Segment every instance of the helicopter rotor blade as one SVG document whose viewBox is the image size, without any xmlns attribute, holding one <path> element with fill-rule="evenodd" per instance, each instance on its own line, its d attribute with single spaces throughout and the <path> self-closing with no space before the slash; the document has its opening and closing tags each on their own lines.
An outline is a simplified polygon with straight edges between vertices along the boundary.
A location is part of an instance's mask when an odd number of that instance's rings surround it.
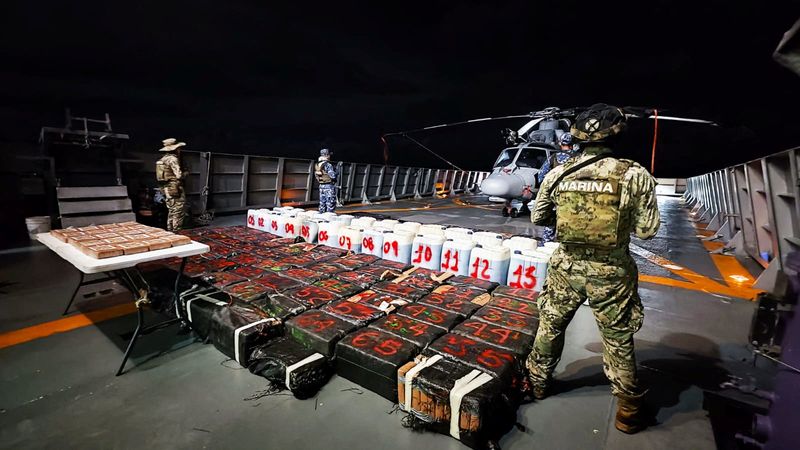
<svg viewBox="0 0 800 450">
<path fill-rule="evenodd" d="M 480 122 L 526 118 L 534 117 L 534 113 L 527 113 L 529 114 L 513 115 L 494 117 L 489 117 L 473 119 L 462 121 L 435 125 L 414 129 L 386 133 L 382 136 L 406 135 L 405 134 L 435 129 L 464 125 Z"/>
<path fill-rule="evenodd" d="M 719 124 L 713 121 L 701 119 L 690 118 L 671 116 L 664 116 L 660 115 L 656 116 L 654 115 L 650 115 L 645 118 L 650 119 L 667 120 L 694 123 L 705 124 L 713 126 L 719 126 Z"/>
</svg>

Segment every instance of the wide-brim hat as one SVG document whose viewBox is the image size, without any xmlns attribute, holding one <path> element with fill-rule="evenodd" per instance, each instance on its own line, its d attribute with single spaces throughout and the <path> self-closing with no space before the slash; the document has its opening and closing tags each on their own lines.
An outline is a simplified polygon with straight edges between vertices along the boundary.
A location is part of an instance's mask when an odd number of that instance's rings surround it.
<svg viewBox="0 0 800 450">
<path fill-rule="evenodd" d="M 181 147 L 187 144 L 184 142 L 179 142 L 174 138 L 167 138 L 162 141 L 163 147 L 158 151 L 163 152 L 174 151 Z"/>
</svg>

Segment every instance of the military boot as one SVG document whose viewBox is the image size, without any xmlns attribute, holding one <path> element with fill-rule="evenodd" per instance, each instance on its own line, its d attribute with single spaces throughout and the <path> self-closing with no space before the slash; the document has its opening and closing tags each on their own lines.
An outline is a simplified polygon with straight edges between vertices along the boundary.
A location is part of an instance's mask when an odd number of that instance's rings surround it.
<svg viewBox="0 0 800 450">
<path fill-rule="evenodd" d="M 620 431 L 627 434 L 635 434 L 647 427 L 647 423 L 644 416 L 642 405 L 643 395 L 633 396 L 621 395 L 617 395 L 618 402 L 615 423 L 615 427 Z"/>
</svg>

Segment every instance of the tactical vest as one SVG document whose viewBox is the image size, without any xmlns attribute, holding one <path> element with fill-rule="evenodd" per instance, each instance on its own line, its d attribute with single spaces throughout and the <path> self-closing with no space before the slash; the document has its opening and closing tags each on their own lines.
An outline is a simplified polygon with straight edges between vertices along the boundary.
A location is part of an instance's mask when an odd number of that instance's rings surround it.
<svg viewBox="0 0 800 450">
<path fill-rule="evenodd" d="M 329 161 L 319 161 L 315 167 L 315 176 L 319 184 L 329 184 L 333 182 L 333 180 L 327 172 L 327 171 L 323 170 L 323 166 L 325 163 L 329 163 Z"/>
<path fill-rule="evenodd" d="M 165 162 L 163 157 L 156 162 L 156 178 L 158 182 L 163 182 L 174 181 L 178 179 L 171 166 Z"/>
<path fill-rule="evenodd" d="M 555 188 L 555 197 L 557 221 L 557 239 L 560 243 L 605 248 L 616 248 L 620 241 L 620 208 L 622 181 L 633 161 L 618 160 L 609 171 L 600 171 L 595 163 L 564 177 Z"/>
</svg>

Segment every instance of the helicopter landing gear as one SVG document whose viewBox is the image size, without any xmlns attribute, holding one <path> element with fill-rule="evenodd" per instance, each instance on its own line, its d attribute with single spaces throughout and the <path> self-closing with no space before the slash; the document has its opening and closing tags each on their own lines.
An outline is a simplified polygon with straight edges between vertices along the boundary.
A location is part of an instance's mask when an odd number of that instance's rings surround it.
<svg viewBox="0 0 800 450">
<path fill-rule="evenodd" d="M 511 208 L 510 212 L 510 216 L 513 218 L 517 218 L 519 215 L 519 211 L 516 209 L 518 208 Z"/>
<path fill-rule="evenodd" d="M 512 202 L 508 201 L 504 206 L 501 212 L 502 216 L 505 217 L 509 217 L 516 218 L 518 217 L 520 212 L 517 208 L 512 206 Z"/>
<path fill-rule="evenodd" d="M 510 208 L 506 207 L 503 207 L 503 209 L 501 211 L 502 216 L 505 217 L 509 217 L 510 213 Z"/>
</svg>

